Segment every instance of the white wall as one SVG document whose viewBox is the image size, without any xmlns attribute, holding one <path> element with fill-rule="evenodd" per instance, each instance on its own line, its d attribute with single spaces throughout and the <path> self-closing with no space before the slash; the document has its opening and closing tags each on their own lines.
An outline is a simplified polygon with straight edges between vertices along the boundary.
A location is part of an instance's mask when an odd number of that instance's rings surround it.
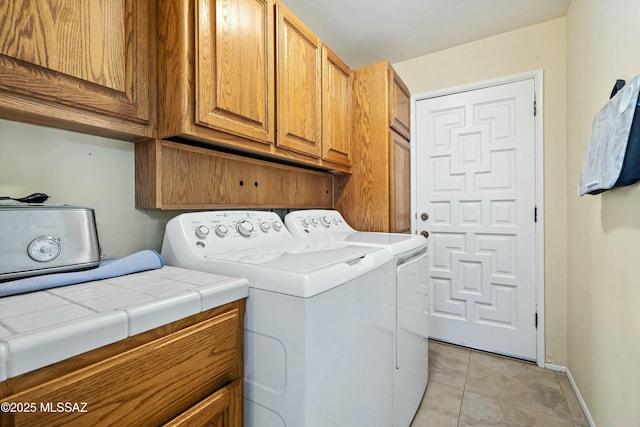
<svg viewBox="0 0 640 427">
<path fill-rule="evenodd" d="M 152 210 L 136 210 L 134 196 L 134 147 L 133 143 L 15 122 L 0 120 L 0 196 L 22 197 L 38 191 L 52 196 L 47 203 L 78 205 L 93 208 L 95 212 L 102 253 L 107 258 L 121 257 L 143 249 L 160 249 L 166 221 L 177 213 Z"/>
<path fill-rule="evenodd" d="M 477 82 L 539 69 L 544 71 L 544 115 L 545 267 L 545 339 L 546 362 L 566 365 L 567 248 L 566 159 L 566 24 L 564 17 L 510 32 L 432 54 L 397 63 L 393 65 L 413 94 L 417 94 Z"/>
<path fill-rule="evenodd" d="M 615 80 L 619 78 L 627 80 L 640 73 L 640 0 L 573 0 L 567 15 L 568 159 L 567 169 L 569 230 L 568 253 L 568 366 L 596 424 L 600 426 L 640 426 L 640 184 L 618 189 L 595 196 L 577 197 L 577 190 L 582 163 L 590 133 L 593 117 L 608 99 Z"/>
</svg>

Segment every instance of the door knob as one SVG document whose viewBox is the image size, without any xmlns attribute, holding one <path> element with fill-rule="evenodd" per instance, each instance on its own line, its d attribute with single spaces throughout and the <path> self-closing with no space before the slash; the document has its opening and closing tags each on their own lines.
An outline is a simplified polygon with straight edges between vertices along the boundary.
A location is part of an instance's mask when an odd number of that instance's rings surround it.
<svg viewBox="0 0 640 427">
<path fill-rule="evenodd" d="M 427 213 L 422 213 L 421 216 L 420 216 L 423 221 L 424 221 L 428 220 L 429 216 Z"/>
<path fill-rule="evenodd" d="M 423 230 L 423 232 L 422 230 L 420 234 L 426 239 L 427 237 L 428 239 L 429 233 L 427 231 Z"/>
</svg>

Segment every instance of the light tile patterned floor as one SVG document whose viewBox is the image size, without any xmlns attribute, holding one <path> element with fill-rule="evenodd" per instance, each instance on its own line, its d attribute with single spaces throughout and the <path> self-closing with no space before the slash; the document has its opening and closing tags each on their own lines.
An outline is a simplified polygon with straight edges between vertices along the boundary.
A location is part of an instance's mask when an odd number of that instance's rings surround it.
<svg viewBox="0 0 640 427">
<path fill-rule="evenodd" d="M 429 341 L 429 385 L 411 427 L 455 427 L 472 426 L 485 427 L 489 426 L 520 427 L 532 426 L 551 427 L 583 427 L 589 425 L 565 374 L 541 368 L 531 363 L 456 346 Z"/>
</svg>

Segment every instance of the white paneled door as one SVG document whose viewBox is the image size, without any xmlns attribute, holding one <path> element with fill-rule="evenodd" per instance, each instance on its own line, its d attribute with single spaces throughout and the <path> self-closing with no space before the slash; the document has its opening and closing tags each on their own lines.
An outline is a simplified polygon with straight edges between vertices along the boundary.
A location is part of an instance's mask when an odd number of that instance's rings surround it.
<svg viewBox="0 0 640 427">
<path fill-rule="evenodd" d="M 457 344 L 532 360 L 536 360 L 535 217 L 535 194 L 534 79 L 521 81 L 416 101 L 416 159 L 417 231 L 427 230 L 430 234 L 430 254 L 428 278 L 429 335 L 433 338 Z"/>
</svg>

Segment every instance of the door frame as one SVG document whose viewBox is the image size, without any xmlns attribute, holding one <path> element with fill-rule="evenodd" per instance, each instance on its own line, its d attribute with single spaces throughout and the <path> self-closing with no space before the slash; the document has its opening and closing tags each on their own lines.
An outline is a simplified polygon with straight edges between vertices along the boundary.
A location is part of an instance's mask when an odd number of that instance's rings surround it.
<svg viewBox="0 0 640 427">
<path fill-rule="evenodd" d="M 537 323 L 536 338 L 536 362 L 539 367 L 545 367 L 545 348 L 544 271 L 544 155 L 544 123 L 543 70 L 539 69 L 522 73 L 464 85 L 412 95 L 411 100 L 411 145 L 416 148 L 416 103 L 421 100 L 449 95 L 532 79 L 534 80 L 534 94 L 536 113 L 534 117 L 535 183 L 535 204 L 537 208 L 537 220 L 535 224 L 535 257 L 534 266 L 535 276 L 534 281 L 536 300 Z M 417 162 L 416 149 L 411 149 L 411 229 L 413 233 L 417 233 Z"/>
</svg>

